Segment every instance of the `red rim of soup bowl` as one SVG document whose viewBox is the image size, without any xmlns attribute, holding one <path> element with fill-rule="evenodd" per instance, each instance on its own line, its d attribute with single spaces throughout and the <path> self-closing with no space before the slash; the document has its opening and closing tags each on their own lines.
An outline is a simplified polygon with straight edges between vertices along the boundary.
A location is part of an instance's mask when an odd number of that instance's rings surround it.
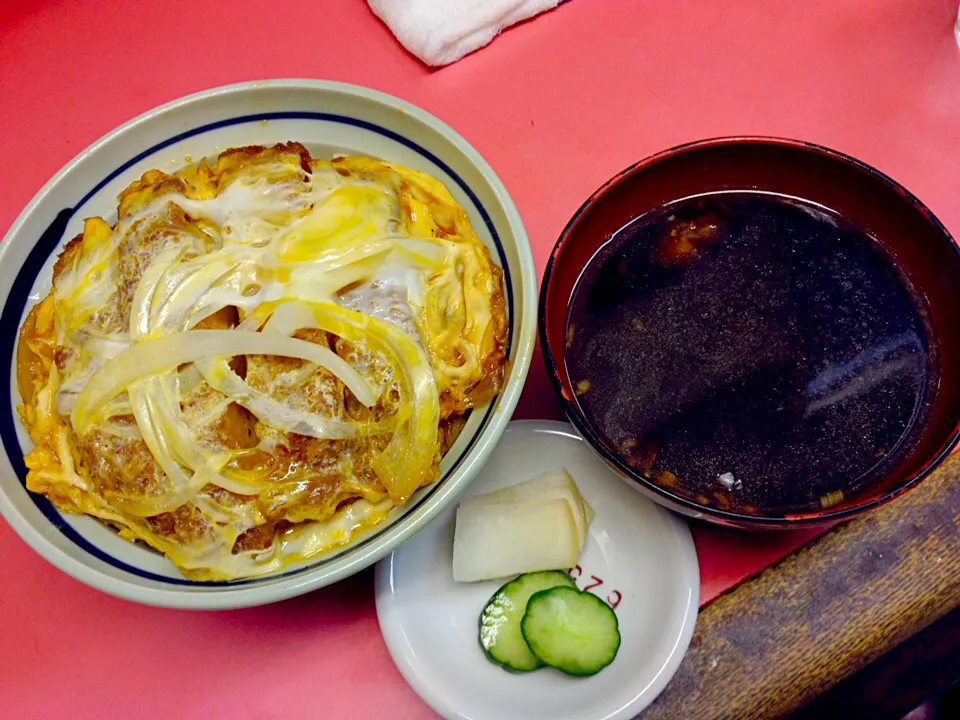
<svg viewBox="0 0 960 720">
<path fill-rule="evenodd" d="M 548 375 L 569 419 L 602 459 L 630 484 L 676 512 L 718 524 L 747 529 L 804 527 L 831 524 L 891 500 L 917 484 L 951 453 L 960 438 L 960 373 L 950 374 L 950 368 L 960 368 L 960 250 L 945 227 L 919 199 L 884 173 L 843 153 L 807 142 L 773 137 L 737 136 L 696 141 L 660 152 L 623 170 L 594 192 L 568 222 L 551 253 L 542 281 L 539 304 L 539 337 Z M 616 231 L 641 214 L 664 203 L 702 193 L 723 190 L 765 190 L 818 202 L 860 226 L 880 241 L 929 304 L 933 347 L 941 369 L 928 420 L 915 444 L 895 464 L 870 478 L 858 492 L 829 508 L 808 512 L 748 512 L 709 506 L 675 492 L 631 467 L 615 449 L 610 448 L 581 413 L 567 376 L 564 359 L 567 315 L 571 294 L 585 265 Z"/>
</svg>

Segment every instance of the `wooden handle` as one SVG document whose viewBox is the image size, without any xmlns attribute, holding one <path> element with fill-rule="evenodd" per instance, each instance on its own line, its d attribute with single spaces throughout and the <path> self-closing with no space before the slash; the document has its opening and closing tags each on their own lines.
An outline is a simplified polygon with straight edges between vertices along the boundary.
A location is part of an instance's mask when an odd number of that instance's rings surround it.
<svg viewBox="0 0 960 720">
<path fill-rule="evenodd" d="M 960 605 L 960 456 L 955 454 L 928 478 L 902 496 L 841 525 L 713 601 L 700 614 L 692 643 L 675 677 L 657 700 L 639 717 L 643 720 L 669 719 L 746 720 L 784 717 Z"/>
</svg>

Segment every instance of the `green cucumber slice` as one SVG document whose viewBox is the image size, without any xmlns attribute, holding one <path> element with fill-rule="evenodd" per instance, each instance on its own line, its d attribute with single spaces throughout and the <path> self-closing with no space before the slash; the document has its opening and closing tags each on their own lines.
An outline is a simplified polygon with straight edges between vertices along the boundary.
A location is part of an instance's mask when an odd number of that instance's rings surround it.
<svg viewBox="0 0 960 720">
<path fill-rule="evenodd" d="M 504 585 L 496 591 L 484 608 L 479 620 L 479 641 L 487 656 L 492 662 L 518 672 L 528 672 L 542 667 L 543 663 L 531 652 L 522 636 L 521 623 L 530 595 L 557 587 L 575 588 L 575 583 L 566 572 L 558 571 L 543 571 L 524 574 Z"/>
<path fill-rule="evenodd" d="M 544 663 L 569 675 L 584 676 L 595 674 L 615 660 L 621 641 L 617 617 L 614 611 L 597 596 L 568 587 L 558 587 L 534 593 L 528 600 L 526 611 L 521 621 L 521 633 L 531 652 Z"/>
</svg>

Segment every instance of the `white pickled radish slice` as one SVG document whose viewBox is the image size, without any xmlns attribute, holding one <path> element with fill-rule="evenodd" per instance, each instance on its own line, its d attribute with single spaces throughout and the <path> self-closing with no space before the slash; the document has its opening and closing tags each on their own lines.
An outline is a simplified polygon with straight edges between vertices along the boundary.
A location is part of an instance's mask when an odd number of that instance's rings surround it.
<svg viewBox="0 0 960 720">
<path fill-rule="evenodd" d="M 455 582 L 470 582 L 500 578 L 530 572 L 550 570 L 565 570 L 575 566 L 582 547 L 570 503 L 562 498 L 532 502 L 504 504 L 490 504 L 468 500 L 460 505 L 457 510 L 453 557 L 453 574 Z"/>
<path fill-rule="evenodd" d="M 593 518 L 593 511 L 582 497 L 572 477 L 566 469 L 549 470 L 532 479 L 495 491 L 472 497 L 469 502 L 492 504 L 525 503 L 549 499 L 560 499 L 569 502 L 577 527 L 579 540 L 581 545 L 585 542 L 588 525 Z"/>
</svg>

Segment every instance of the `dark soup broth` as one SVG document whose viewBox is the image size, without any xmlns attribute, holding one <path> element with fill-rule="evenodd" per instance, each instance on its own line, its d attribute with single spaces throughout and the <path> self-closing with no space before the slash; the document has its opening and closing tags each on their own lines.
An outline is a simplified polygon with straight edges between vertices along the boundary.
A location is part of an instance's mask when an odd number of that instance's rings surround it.
<svg viewBox="0 0 960 720">
<path fill-rule="evenodd" d="M 766 511 L 796 513 L 829 508 L 860 490 L 869 477 L 900 458 L 918 436 L 939 372 L 924 302 L 875 239 L 826 208 L 804 201 L 760 192 L 740 191 L 702 195 L 674 202 L 642 215 L 613 235 L 586 266 L 574 291 L 568 313 L 566 367 L 576 399 L 591 429 L 626 464 L 691 501 L 740 512 Z"/>
</svg>

